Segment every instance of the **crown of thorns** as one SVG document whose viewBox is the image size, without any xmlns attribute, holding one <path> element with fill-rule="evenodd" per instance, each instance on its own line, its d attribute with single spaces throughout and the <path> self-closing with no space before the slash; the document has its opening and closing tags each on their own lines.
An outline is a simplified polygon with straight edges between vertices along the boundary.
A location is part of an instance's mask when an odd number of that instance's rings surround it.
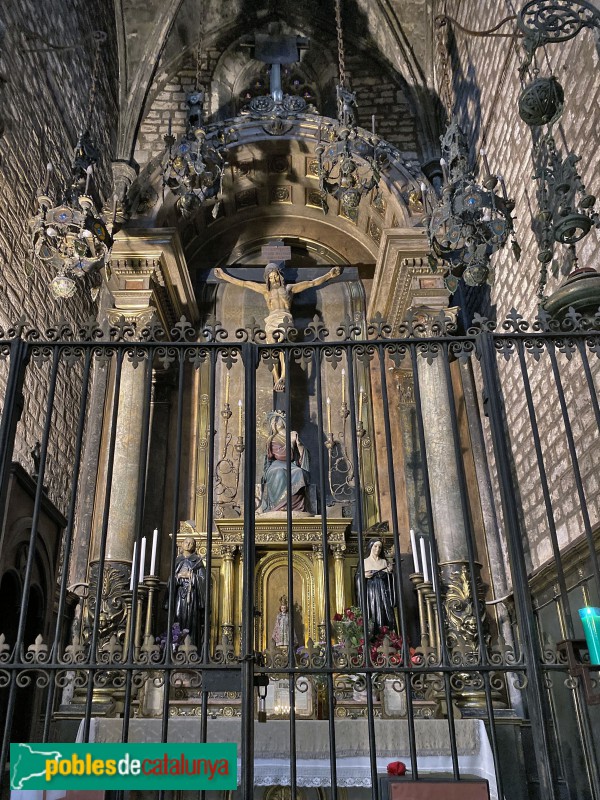
<svg viewBox="0 0 600 800">
<path fill-rule="evenodd" d="M 272 262 L 267 264 L 264 271 L 264 278 L 265 282 L 268 282 L 268 278 L 272 273 L 277 272 L 283 279 L 283 272 L 282 268 L 277 264 Z"/>
</svg>

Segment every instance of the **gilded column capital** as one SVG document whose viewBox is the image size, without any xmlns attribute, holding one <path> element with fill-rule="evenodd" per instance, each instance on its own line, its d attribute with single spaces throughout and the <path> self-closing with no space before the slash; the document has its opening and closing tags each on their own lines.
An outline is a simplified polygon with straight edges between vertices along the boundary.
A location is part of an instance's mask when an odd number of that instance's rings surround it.
<svg viewBox="0 0 600 800">
<path fill-rule="evenodd" d="M 219 549 L 219 554 L 224 561 L 231 561 L 234 559 L 237 549 L 237 545 L 225 544 L 227 545 L 221 545 Z"/>
<path fill-rule="evenodd" d="M 339 560 L 344 558 L 346 549 L 347 549 L 345 544 L 337 544 L 332 546 L 331 547 L 331 551 L 335 560 Z"/>
<path fill-rule="evenodd" d="M 368 318 L 373 319 L 378 313 L 394 327 L 398 326 L 405 318 L 409 308 L 416 305 L 427 305 L 435 308 L 437 312 L 448 305 L 449 293 L 445 286 L 443 276 L 432 272 L 428 260 L 429 246 L 425 230 L 418 228 L 391 228 L 383 231 L 368 308 Z"/>
<path fill-rule="evenodd" d="M 418 338 L 430 338 L 443 333 L 442 329 L 451 330 L 455 328 L 457 324 L 459 306 L 447 307 L 436 305 L 427 305 L 417 304 L 410 307 L 410 311 L 413 333 L 411 334 Z"/>
<path fill-rule="evenodd" d="M 116 238 L 111 254 L 108 284 L 114 303 L 111 313 L 128 318 L 137 313 L 152 310 L 164 331 L 170 331 L 176 322 L 183 316 L 193 325 L 199 320 L 199 313 L 187 264 L 178 234 L 175 229 L 158 229 L 152 230 L 121 231 Z"/>
<path fill-rule="evenodd" d="M 154 322 L 159 322 L 159 318 L 155 308 L 149 306 L 139 309 L 131 309 L 113 308 L 107 310 L 107 318 L 110 324 L 114 326 L 123 321 L 127 324 L 135 327 L 136 332 L 141 332 L 142 329 L 147 328 Z"/>
</svg>

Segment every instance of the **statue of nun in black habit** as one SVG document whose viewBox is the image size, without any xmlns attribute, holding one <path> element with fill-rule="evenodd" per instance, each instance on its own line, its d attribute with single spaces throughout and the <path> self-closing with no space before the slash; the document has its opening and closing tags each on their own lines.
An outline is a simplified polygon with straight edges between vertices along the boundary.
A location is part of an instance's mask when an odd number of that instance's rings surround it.
<svg viewBox="0 0 600 800">
<path fill-rule="evenodd" d="M 376 636 L 384 627 L 391 631 L 397 632 L 397 628 L 394 610 L 396 599 L 393 570 L 393 563 L 387 561 L 383 554 L 383 546 L 381 540 L 371 540 L 367 546 L 367 556 L 363 561 L 363 569 L 365 578 L 366 602 L 363 601 L 359 569 L 356 574 L 356 592 L 358 603 L 362 610 L 367 616 L 369 627 L 372 636 Z"/>
</svg>

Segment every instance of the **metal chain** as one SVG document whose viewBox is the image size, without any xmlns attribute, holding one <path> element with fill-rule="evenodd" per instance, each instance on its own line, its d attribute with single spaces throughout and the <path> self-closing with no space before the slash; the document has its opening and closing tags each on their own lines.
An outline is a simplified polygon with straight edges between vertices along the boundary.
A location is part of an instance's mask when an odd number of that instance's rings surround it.
<svg viewBox="0 0 600 800">
<path fill-rule="evenodd" d="M 342 32 L 341 7 L 341 0 L 335 0 L 336 31 L 337 35 L 338 53 L 339 79 L 340 86 L 345 87 L 345 60 L 343 39 Z"/>
<path fill-rule="evenodd" d="M 106 41 L 107 36 L 105 32 L 96 30 L 93 34 L 93 38 L 95 42 L 95 52 L 90 91 L 87 108 L 84 119 L 84 130 L 89 130 L 94 103 L 97 91 L 98 75 L 99 70 L 101 45 Z"/>
<path fill-rule="evenodd" d="M 201 62 L 201 56 L 203 40 L 203 21 L 201 4 L 201 0 L 200 0 L 199 7 L 200 5 L 198 17 L 199 20 L 198 25 L 198 29 L 196 53 L 196 65 L 195 88 L 199 90 L 200 84 Z"/>
</svg>

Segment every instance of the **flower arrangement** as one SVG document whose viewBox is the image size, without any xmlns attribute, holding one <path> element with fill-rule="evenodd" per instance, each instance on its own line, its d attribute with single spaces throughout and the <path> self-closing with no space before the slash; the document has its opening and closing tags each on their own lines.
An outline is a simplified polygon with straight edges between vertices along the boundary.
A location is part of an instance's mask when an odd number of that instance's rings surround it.
<svg viewBox="0 0 600 800">
<path fill-rule="evenodd" d="M 171 643 L 173 652 L 175 652 L 179 646 L 185 641 L 185 639 L 189 634 L 189 630 L 181 628 L 179 623 L 175 622 L 172 627 L 171 634 Z M 156 638 L 156 642 L 159 646 L 161 650 L 165 650 L 167 639 L 167 633 L 166 631 Z"/>
<path fill-rule="evenodd" d="M 377 633 L 373 634 L 374 624 L 370 619 L 368 625 L 369 637 L 368 644 L 370 659 L 374 666 L 403 665 L 403 655 L 402 651 L 403 643 L 402 637 L 386 626 L 382 626 Z M 345 609 L 344 614 L 336 614 L 333 618 L 333 626 L 339 642 L 356 650 L 358 655 L 362 655 L 364 647 L 364 630 L 362 610 L 355 605 Z M 410 647 L 409 651 L 411 663 L 417 665 L 421 663 L 421 656 L 417 654 L 414 648 Z"/>
</svg>

